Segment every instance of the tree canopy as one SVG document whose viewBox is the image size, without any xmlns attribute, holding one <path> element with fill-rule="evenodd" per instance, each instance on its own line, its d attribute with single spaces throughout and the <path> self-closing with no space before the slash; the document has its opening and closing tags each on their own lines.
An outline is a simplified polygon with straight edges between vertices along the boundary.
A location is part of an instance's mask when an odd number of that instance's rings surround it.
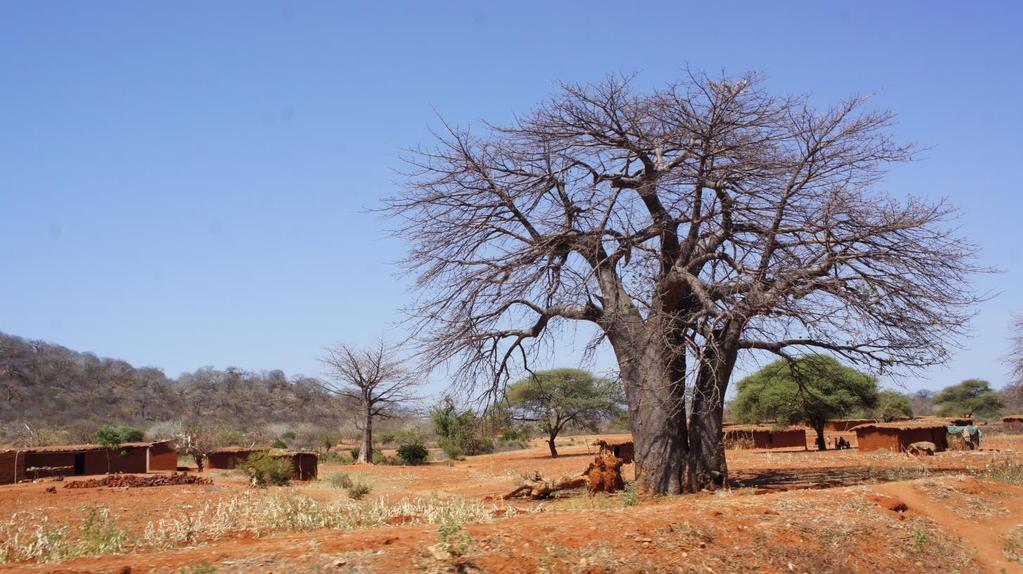
<svg viewBox="0 0 1023 574">
<path fill-rule="evenodd" d="M 888 422 L 902 418 L 910 418 L 914 416 L 914 410 L 909 398 L 905 394 L 890 390 L 883 390 L 878 393 L 876 406 L 866 409 L 861 413 L 863 418 L 871 418 L 879 421 Z"/>
<path fill-rule="evenodd" d="M 580 369 L 562 368 L 537 372 L 509 386 L 507 390 L 507 400 L 515 420 L 535 423 L 541 431 L 548 436 L 548 445 L 552 457 L 558 457 L 555 441 L 556 437 L 568 426 L 594 431 L 604 422 L 621 416 L 624 397 L 620 382 L 608 379 L 595 377 L 592 373 Z"/>
<path fill-rule="evenodd" d="M 864 407 L 876 407 L 878 400 L 877 382 L 874 377 L 842 364 L 832 357 L 812 355 L 790 361 L 780 360 L 772 363 L 737 383 L 738 393 L 731 406 L 732 415 L 740 422 L 753 423 L 771 421 L 781 424 L 809 423 L 818 433 L 817 445 L 822 451 L 826 447 L 823 434 L 824 424 L 829 420 L 842 417 Z"/>
<path fill-rule="evenodd" d="M 938 414 L 942 416 L 972 417 L 989 418 L 997 416 L 1005 406 L 1006 402 L 1003 396 L 992 388 L 988 381 L 977 379 L 967 379 L 956 385 L 946 387 L 934 397 L 933 401 L 938 407 Z"/>
</svg>

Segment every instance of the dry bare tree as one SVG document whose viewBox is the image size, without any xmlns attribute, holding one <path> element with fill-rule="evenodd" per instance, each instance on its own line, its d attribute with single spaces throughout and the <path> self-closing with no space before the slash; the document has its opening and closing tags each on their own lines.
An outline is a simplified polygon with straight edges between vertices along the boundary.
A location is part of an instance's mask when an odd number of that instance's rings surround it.
<svg viewBox="0 0 1023 574">
<path fill-rule="evenodd" d="M 1010 380 L 1007 389 L 1008 398 L 1013 402 L 1012 406 L 1017 409 L 1023 404 L 1023 315 L 1017 315 L 1014 319 L 1013 328 L 1013 332 L 1011 341 L 1012 347 L 1008 360 L 1010 369 Z"/>
<path fill-rule="evenodd" d="M 411 249 L 404 264 L 416 278 L 420 296 L 408 311 L 424 357 L 432 365 L 455 363 L 463 380 L 499 393 L 514 369 L 524 369 L 566 325 L 585 323 L 593 326 L 592 348 L 606 341 L 613 349 L 626 390 L 640 486 L 651 493 L 673 493 L 713 488 L 727 478 L 720 423 L 727 384 L 740 353 L 771 353 L 784 357 L 819 352 L 878 369 L 923 367 L 944 361 L 972 312 L 974 297 L 967 281 L 975 268 L 975 247 L 958 236 L 950 224 L 954 208 L 917 198 L 896 199 L 877 190 L 886 164 L 910 160 L 911 149 L 891 141 L 889 112 L 864 111 L 864 98 L 855 97 L 824 111 L 814 110 L 803 97 L 772 97 L 755 73 L 728 80 L 689 71 L 684 80 L 643 94 L 632 91 L 630 78 L 611 78 L 597 85 L 563 85 L 560 94 L 504 127 L 488 126 L 480 133 L 446 124 L 435 145 L 410 153 L 407 189 L 387 203 Z"/>
<path fill-rule="evenodd" d="M 406 369 L 396 349 L 389 347 L 382 341 L 378 341 L 373 345 L 364 349 L 343 343 L 327 349 L 327 356 L 320 360 L 330 369 L 330 379 L 324 383 L 324 388 L 344 397 L 357 401 L 360 411 L 355 420 L 356 426 L 362 433 L 358 462 L 373 463 L 373 423 L 375 419 L 392 416 L 397 408 L 417 399 L 414 390 L 420 381 Z"/>
</svg>

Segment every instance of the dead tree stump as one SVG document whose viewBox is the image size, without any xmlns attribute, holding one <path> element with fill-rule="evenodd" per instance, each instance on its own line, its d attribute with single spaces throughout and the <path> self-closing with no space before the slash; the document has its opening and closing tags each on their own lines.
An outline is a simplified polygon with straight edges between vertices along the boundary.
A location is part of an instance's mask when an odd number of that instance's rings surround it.
<svg viewBox="0 0 1023 574">
<path fill-rule="evenodd" d="M 501 497 L 507 499 L 522 496 L 534 499 L 544 499 L 549 498 L 558 491 L 586 487 L 590 493 L 603 492 L 614 492 L 624 488 L 624 483 L 620 470 L 623 463 L 611 453 L 604 453 L 598 456 L 580 475 L 566 475 L 554 480 L 545 479 L 539 471 L 524 474 L 520 483 L 517 487 Z"/>
</svg>

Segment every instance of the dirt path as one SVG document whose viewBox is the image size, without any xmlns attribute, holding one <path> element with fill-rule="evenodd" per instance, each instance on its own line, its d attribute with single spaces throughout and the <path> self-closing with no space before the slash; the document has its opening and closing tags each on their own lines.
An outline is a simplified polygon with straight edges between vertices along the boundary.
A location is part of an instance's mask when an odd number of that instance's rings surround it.
<svg viewBox="0 0 1023 574">
<path fill-rule="evenodd" d="M 999 574 L 1007 572 L 1023 572 L 1023 565 L 1009 561 L 1003 552 L 1002 535 L 1021 524 L 1020 512 L 1023 511 L 1023 506 L 1016 497 L 1006 503 L 1008 515 L 1004 517 L 995 517 L 983 520 L 970 520 L 947 508 L 945 501 L 934 498 L 921 491 L 921 482 L 914 481 L 909 483 L 891 483 L 877 489 L 906 503 L 910 510 L 931 519 L 943 528 L 961 537 L 966 544 L 976 550 L 973 559 L 984 573 Z"/>
</svg>

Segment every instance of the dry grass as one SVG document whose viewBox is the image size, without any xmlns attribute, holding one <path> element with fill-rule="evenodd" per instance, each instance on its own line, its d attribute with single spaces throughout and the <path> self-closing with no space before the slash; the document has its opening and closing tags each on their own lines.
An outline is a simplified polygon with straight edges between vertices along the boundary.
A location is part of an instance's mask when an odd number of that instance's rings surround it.
<svg viewBox="0 0 1023 574">
<path fill-rule="evenodd" d="M 207 503 L 179 518 L 162 519 L 148 523 L 140 536 L 132 536 L 112 517 L 107 508 L 91 507 L 82 508 L 80 526 L 55 525 L 43 510 L 16 513 L 0 522 L 0 562 L 38 561 L 46 562 L 91 556 L 199 545 L 242 534 L 258 537 L 285 532 L 301 532 L 322 529 L 349 530 L 387 526 L 396 520 L 403 524 L 434 524 L 445 525 L 488 522 L 499 516 L 511 516 L 519 512 L 514 507 L 488 504 L 463 498 L 409 498 L 393 503 L 344 500 L 323 502 L 304 495 L 285 491 L 269 494 L 246 492 L 224 501 Z"/>
</svg>

